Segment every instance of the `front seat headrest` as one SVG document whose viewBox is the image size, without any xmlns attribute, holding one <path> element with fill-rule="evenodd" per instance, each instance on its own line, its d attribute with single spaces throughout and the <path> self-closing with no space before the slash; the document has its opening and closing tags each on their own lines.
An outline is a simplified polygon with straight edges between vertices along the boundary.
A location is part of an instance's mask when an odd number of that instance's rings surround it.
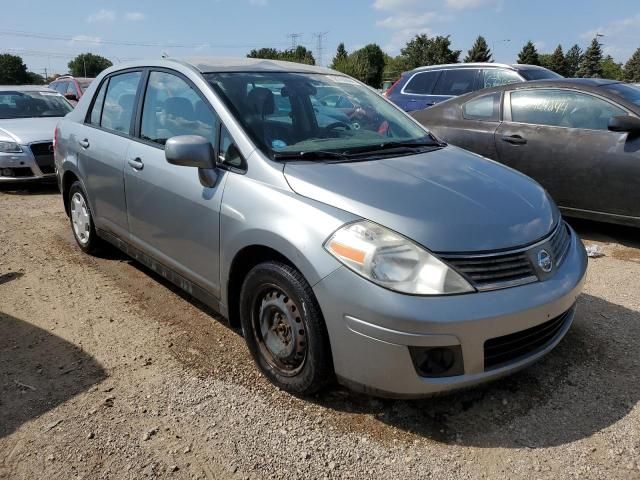
<svg viewBox="0 0 640 480">
<path fill-rule="evenodd" d="M 275 101 L 273 92 L 270 89 L 262 87 L 255 87 L 248 93 L 247 100 L 248 107 L 251 113 L 258 115 L 263 118 L 267 115 L 273 114 L 275 110 Z"/>
</svg>

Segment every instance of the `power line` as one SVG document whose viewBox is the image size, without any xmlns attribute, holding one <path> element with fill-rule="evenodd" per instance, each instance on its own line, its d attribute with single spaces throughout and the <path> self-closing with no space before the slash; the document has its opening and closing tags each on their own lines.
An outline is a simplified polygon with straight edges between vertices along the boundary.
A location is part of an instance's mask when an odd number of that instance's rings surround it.
<svg viewBox="0 0 640 480">
<path fill-rule="evenodd" d="M 328 31 L 326 32 L 319 32 L 313 33 L 313 37 L 316 38 L 316 59 L 317 65 L 322 66 L 323 64 L 323 41 L 325 36 L 326 38 Z"/>
<path fill-rule="evenodd" d="M 256 48 L 264 47 L 264 44 L 204 44 L 163 43 L 159 42 L 131 41 L 119 41 L 81 35 L 77 36 L 68 36 L 16 30 L 11 30 L 1 29 L 0 36 L 11 36 L 27 38 L 33 38 L 57 41 L 62 41 L 100 45 L 130 46 L 141 47 L 166 48 L 175 48 L 202 49 L 203 47 L 214 48 Z M 283 42 L 265 42 L 270 45 L 287 45 Z M 297 36 L 293 40 L 296 44 L 298 38 L 303 34 L 291 34 Z"/>
<path fill-rule="evenodd" d="M 298 46 L 298 39 L 304 34 L 300 33 L 291 33 L 286 36 L 291 39 L 291 48 L 294 49 Z"/>
</svg>

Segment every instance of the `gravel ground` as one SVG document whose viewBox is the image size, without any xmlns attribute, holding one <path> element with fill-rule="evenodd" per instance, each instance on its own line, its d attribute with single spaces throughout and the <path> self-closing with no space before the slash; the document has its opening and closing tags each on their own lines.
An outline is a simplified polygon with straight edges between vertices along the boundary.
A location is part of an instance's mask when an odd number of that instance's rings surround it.
<svg viewBox="0 0 640 480">
<path fill-rule="evenodd" d="M 640 478 L 640 342 L 640 237 L 635 230 L 585 222 L 575 224 L 587 244 L 600 244 L 606 256 L 590 260 L 588 280 L 572 330 L 554 352 L 532 367 L 505 380 L 458 394 L 418 401 L 379 400 L 353 394 L 337 387 L 314 398 L 298 399 L 277 390 L 256 372 L 240 335 L 212 312 L 118 252 L 108 250 L 100 259 L 83 255 L 75 245 L 57 192 L 47 186 L 0 190 L 0 478 L 22 479 L 261 478 L 437 478 Z"/>
</svg>

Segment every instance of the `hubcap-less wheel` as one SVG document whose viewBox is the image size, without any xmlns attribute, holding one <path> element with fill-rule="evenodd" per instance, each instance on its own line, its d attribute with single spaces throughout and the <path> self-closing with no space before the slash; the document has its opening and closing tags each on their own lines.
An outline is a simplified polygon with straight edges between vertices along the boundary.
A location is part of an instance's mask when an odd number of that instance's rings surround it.
<svg viewBox="0 0 640 480">
<path fill-rule="evenodd" d="M 70 204 L 72 223 L 75 236 L 82 245 L 86 245 L 89 241 L 90 237 L 90 231 L 91 227 L 89 210 L 83 195 L 78 192 L 73 194 Z"/>
<path fill-rule="evenodd" d="M 254 317 L 253 328 L 255 337 L 262 355 L 268 363 L 282 375 L 287 376 L 293 376 L 299 373 L 303 367 L 306 359 L 307 349 L 306 331 L 297 306 L 282 290 L 274 286 L 269 288 L 261 295 L 257 295 L 256 308 L 256 313 Z"/>
</svg>

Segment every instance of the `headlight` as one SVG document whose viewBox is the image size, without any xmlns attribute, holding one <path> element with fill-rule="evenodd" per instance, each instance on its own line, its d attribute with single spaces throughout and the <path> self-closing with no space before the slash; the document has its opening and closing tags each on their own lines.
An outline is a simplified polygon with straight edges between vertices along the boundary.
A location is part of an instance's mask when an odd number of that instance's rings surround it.
<svg viewBox="0 0 640 480">
<path fill-rule="evenodd" d="M 9 141 L 0 141 L 0 153 L 18 153 L 23 152 L 21 148 L 17 143 Z"/>
<path fill-rule="evenodd" d="M 369 221 L 360 221 L 345 226 L 336 231 L 325 243 L 325 248 L 342 263 L 360 275 L 377 284 L 386 288 L 407 294 L 428 295 L 456 294 L 476 291 L 463 277 L 425 249 L 396 233 Z"/>
</svg>

